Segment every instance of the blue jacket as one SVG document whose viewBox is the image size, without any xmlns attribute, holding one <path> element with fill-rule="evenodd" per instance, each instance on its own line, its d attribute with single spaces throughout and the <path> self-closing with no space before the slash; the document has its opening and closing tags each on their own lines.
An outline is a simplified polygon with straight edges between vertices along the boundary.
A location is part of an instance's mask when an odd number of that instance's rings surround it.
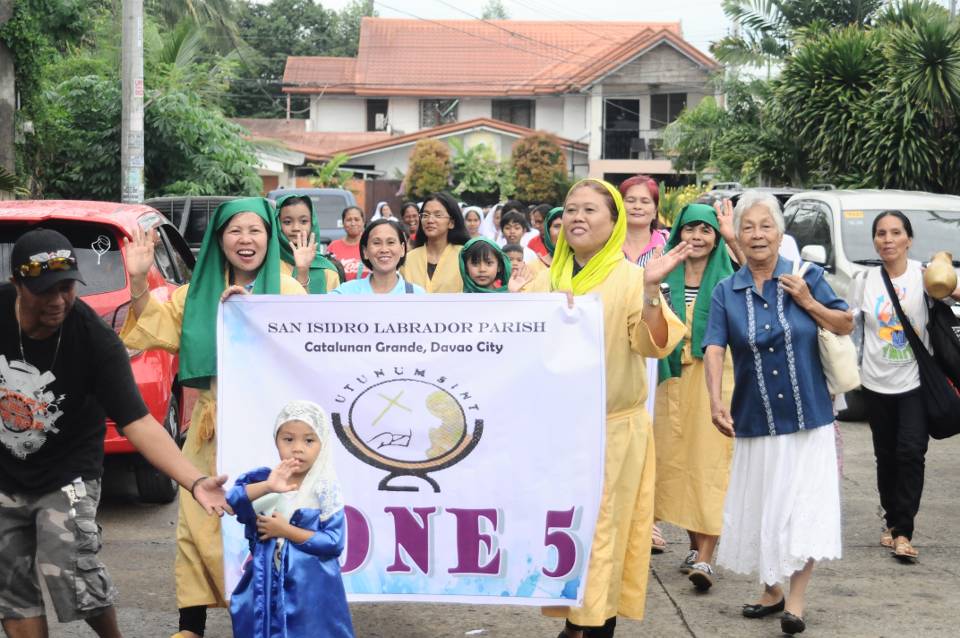
<svg viewBox="0 0 960 638">
<path fill-rule="evenodd" d="M 746 266 L 718 284 L 713 293 L 707 329 L 702 344 L 731 348 L 735 378 L 731 410 L 736 437 L 743 437 L 786 434 L 831 424 L 834 420 L 833 407 L 820 360 L 816 321 L 778 285 L 777 276 L 792 273 L 792 262 L 781 257 L 770 280 L 764 282 L 762 291 L 756 290 L 750 268 Z M 834 293 L 824 278 L 824 269 L 812 264 L 803 277 L 815 299 L 828 308 L 845 310 L 849 306 Z"/>
<path fill-rule="evenodd" d="M 352 638 L 354 634 L 338 560 L 345 543 L 345 518 L 342 510 L 322 522 L 319 518 L 319 509 L 297 509 L 291 517 L 290 523 L 303 529 L 315 530 L 315 534 L 303 544 L 284 542 L 280 551 L 279 569 L 275 566 L 276 540 L 260 541 L 257 533 L 255 512 L 245 490 L 245 485 L 266 480 L 270 472 L 270 468 L 258 468 L 240 476 L 226 497 L 242 525 L 250 545 L 251 556 L 230 601 L 230 610 L 235 638 Z"/>
</svg>

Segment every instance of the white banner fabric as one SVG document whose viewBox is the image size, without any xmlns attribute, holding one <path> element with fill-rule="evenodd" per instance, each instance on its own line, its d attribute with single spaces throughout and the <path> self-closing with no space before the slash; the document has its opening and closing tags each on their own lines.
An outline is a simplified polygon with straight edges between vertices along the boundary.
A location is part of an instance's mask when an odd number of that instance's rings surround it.
<svg viewBox="0 0 960 638">
<path fill-rule="evenodd" d="M 218 471 L 234 477 L 257 467 L 275 467 L 280 460 L 271 434 L 276 416 L 290 400 L 307 399 L 322 405 L 331 416 L 335 463 L 346 501 L 347 543 L 340 561 L 350 601 L 392 600 L 541 605 L 580 605 L 603 482 L 605 412 L 603 310 L 598 298 L 580 297 L 572 310 L 562 295 L 474 295 L 412 296 L 235 296 L 221 306 L 218 334 Z M 227 592 L 237 584 L 248 549 L 240 524 L 224 516 L 223 531 Z"/>
</svg>

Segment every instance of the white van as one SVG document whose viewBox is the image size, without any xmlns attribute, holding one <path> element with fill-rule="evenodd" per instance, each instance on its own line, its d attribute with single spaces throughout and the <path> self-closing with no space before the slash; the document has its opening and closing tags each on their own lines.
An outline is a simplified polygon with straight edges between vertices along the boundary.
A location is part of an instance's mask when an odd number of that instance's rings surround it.
<svg viewBox="0 0 960 638">
<path fill-rule="evenodd" d="M 955 267 L 960 267 L 960 197 L 911 191 L 862 189 L 858 190 L 820 190 L 800 192 L 792 196 L 784 206 L 785 231 L 796 240 L 803 260 L 820 264 L 826 269 L 826 278 L 839 296 L 846 298 L 851 281 L 857 273 L 881 263 L 874 249 L 871 230 L 874 218 L 884 210 L 900 210 L 910 219 L 914 235 L 909 257 L 925 263 L 937 252 L 945 250 L 953 253 Z M 848 393 L 848 409 L 845 420 L 859 420 L 863 418 L 862 401 Z M 953 311 L 960 317 L 960 304 L 954 302 Z"/>
</svg>

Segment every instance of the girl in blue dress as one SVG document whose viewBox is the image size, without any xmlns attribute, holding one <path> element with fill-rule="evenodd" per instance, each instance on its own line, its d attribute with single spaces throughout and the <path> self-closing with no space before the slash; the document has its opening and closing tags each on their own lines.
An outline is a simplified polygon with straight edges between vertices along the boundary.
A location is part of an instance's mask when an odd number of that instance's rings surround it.
<svg viewBox="0 0 960 638">
<path fill-rule="evenodd" d="M 281 461 L 276 468 L 258 468 L 240 476 L 226 498 L 243 526 L 252 552 L 240 580 L 231 597 L 230 610 L 235 638 L 346 638 L 354 635 L 338 560 L 345 544 L 345 523 L 341 490 L 333 467 L 330 440 L 331 428 L 326 412 L 317 404 L 307 401 L 293 401 L 283 408 L 275 421 L 274 436 Z"/>
</svg>

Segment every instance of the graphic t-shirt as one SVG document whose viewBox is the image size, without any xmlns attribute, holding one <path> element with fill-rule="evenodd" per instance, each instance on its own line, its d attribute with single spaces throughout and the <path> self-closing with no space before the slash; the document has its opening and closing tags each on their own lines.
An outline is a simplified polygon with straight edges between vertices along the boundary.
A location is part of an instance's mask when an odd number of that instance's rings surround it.
<svg viewBox="0 0 960 638">
<path fill-rule="evenodd" d="M 343 265 L 347 281 L 356 279 L 359 272 L 363 271 L 359 243 L 351 246 L 347 244 L 342 240 L 338 239 L 331 242 L 326 250 L 339 260 Z"/>
<path fill-rule="evenodd" d="M 56 490 L 78 477 L 88 480 L 99 478 L 102 473 L 106 413 L 120 428 L 148 414 L 133 376 L 127 352 L 119 338 L 87 304 L 77 298 L 59 333 L 39 341 L 21 333 L 15 315 L 16 290 L 11 283 L 0 287 L 0 466 L 0 491 L 8 493 L 44 493 Z"/>
<path fill-rule="evenodd" d="M 920 387 L 919 371 L 914 354 L 886 289 L 879 267 L 871 269 L 867 274 L 860 309 L 864 317 L 864 341 L 861 374 L 862 385 L 872 391 L 888 394 L 898 394 Z M 927 331 L 928 311 L 924 298 L 922 271 L 920 262 L 909 260 L 906 271 L 902 275 L 891 280 L 903 310 L 908 317 L 914 330 L 929 350 L 929 337 Z"/>
</svg>

